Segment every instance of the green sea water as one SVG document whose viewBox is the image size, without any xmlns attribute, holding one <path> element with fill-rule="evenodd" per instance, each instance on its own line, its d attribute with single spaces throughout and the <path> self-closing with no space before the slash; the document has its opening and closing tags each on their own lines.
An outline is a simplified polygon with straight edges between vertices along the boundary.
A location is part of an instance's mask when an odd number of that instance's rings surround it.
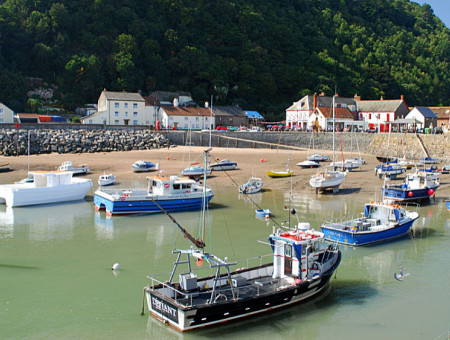
<svg viewBox="0 0 450 340">
<path fill-rule="evenodd" d="M 420 217 L 414 224 L 410 237 L 380 245 L 360 248 L 341 247 L 343 255 L 341 265 L 324 294 L 303 304 L 211 328 L 180 334 L 153 319 L 146 310 L 142 316 L 143 288 L 148 282 L 146 275 L 170 272 L 175 257 L 171 253 L 172 249 L 189 246 L 172 222 L 164 215 L 117 216 L 107 219 L 104 212 L 94 212 L 91 195 L 87 201 L 63 204 L 10 209 L 0 205 L 0 339 L 198 339 L 224 338 L 231 339 L 434 339 L 450 327 L 450 212 L 446 211 L 443 198 L 438 196 L 436 202 L 419 208 Z M 289 193 L 274 190 L 252 195 L 253 202 L 238 194 L 236 189 L 214 188 L 215 194 L 207 217 L 209 228 L 206 235 L 206 244 L 216 255 L 234 260 L 270 253 L 270 248 L 256 240 L 266 240 L 274 223 L 255 218 L 256 205 L 272 210 L 276 222 L 290 221 L 284 206 L 289 204 Z M 312 195 L 309 188 L 295 189 L 291 205 L 296 208 L 299 220 L 309 222 L 317 229 L 326 219 L 360 215 L 364 201 L 355 193 L 343 193 L 339 195 Z M 175 213 L 175 218 L 192 233 L 197 236 L 200 221 L 199 212 Z M 400 264 L 409 275 L 401 282 L 394 278 Z M 122 269 L 116 274 L 110 268 L 115 263 L 120 263 Z M 292 215 L 291 223 L 298 220 Z"/>
</svg>

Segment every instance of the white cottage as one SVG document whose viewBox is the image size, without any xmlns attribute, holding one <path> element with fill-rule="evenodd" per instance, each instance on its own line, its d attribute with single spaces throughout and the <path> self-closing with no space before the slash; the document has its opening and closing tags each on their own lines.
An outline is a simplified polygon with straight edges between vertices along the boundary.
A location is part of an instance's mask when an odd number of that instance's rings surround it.
<svg viewBox="0 0 450 340">
<path fill-rule="evenodd" d="M 416 119 L 414 120 L 421 122 L 417 124 L 417 128 L 421 129 L 422 128 L 432 128 L 437 127 L 437 121 L 438 117 L 437 116 L 430 108 L 424 107 L 414 107 L 408 114 L 405 119 Z"/>
<path fill-rule="evenodd" d="M 195 130 L 208 129 L 215 126 L 214 119 L 209 108 L 188 106 L 180 107 L 175 99 L 173 106 L 161 106 L 160 110 L 162 125 L 163 128 L 174 129 L 191 129 Z"/>
<path fill-rule="evenodd" d="M 151 120 L 146 111 L 146 103 L 143 97 L 138 93 L 116 92 L 110 91 L 102 90 L 102 92 L 98 100 L 98 111 L 91 115 L 81 118 L 82 124 L 95 124 L 118 125 L 151 125 Z"/>
<path fill-rule="evenodd" d="M 5 105 L 4 104 L 0 102 L 0 123 L 7 123 L 12 124 L 14 121 L 14 112 Z"/>
</svg>

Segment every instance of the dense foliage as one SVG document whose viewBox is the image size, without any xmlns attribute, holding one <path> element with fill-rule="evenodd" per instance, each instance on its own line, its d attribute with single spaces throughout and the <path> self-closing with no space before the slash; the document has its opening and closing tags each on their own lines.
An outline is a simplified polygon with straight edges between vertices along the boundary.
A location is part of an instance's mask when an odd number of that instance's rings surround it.
<svg viewBox="0 0 450 340">
<path fill-rule="evenodd" d="M 37 77 L 56 86 L 59 98 L 66 108 L 70 109 L 88 102 L 96 102 L 101 89 L 150 92 L 156 90 L 190 91 L 195 100 L 200 102 L 214 96 L 214 104 L 238 104 L 247 109 L 256 109 L 275 119 L 283 116 L 285 108 L 306 94 L 324 91 L 330 95 L 336 87 L 341 96 L 353 96 L 356 92 L 365 99 L 398 98 L 404 94 L 409 105 L 450 105 L 450 30 L 434 15 L 430 6 L 402 0 L 144 0 L 5 0 L 0 6 L 0 100 L 15 110 L 31 110 L 26 94 L 28 88 L 27 77 Z"/>
</svg>

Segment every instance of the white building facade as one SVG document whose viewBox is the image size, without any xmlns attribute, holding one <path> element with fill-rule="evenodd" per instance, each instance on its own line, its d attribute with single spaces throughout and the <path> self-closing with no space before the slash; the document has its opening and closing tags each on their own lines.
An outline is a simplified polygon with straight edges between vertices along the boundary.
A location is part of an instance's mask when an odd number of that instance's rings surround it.
<svg viewBox="0 0 450 340">
<path fill-rule="evenodd" d="M 143 97 L 138 93 L 115 92 L 103 90 L 98 100 L 98 111 L 91 115 L 82 118 L 81 120 L 83 124 L 95 124 L 118 125 L 150 125 L 151 123 L 150 117 L 146 108 L 146 103 Z"/>
<path fill-rule="evenodd" d="M 190 129 L 195 130 L 210 129 L 210 127 L 215 128 L 214 118 L 209 108 L 197 107 L 180 107 L 175 105 L 173 106 L 161 106 L 160 112 L 162 128 L 167 129 L 187 130 Z"/>
<path fill-rule="evenodd" d="M 7 123 L 12 124 L 14 121 L 14 112 L 5 105 L 4 104 L 0 102 L 0 123 Z"/>
</svg>

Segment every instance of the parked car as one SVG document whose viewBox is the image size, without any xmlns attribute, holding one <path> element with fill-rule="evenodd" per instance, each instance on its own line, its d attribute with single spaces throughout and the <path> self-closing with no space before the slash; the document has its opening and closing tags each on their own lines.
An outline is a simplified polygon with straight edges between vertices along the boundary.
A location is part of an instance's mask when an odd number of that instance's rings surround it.
<svg viewBox="0 0 450 340">
<path fill-rule="evenodd" d="M 231 126 L 227 126 L 228 131 L 238 131 L 238 127 Z"/>
<path fill-rule="evenodd" d="M 375 133 L 378 131 L 374 128 L 370 128 L 365 131 L 368 133 Z"/>
<path fill-rule="evenodd" d="M 263 130 L 262 128 L 257 126 L 254 126 L 248 131 L 253 132 L 262 132 Z"/>
<path fill-rule="evenodd" d="M 217 126 L 216 129 L 216 131 L 228 131 L 227 127 L 223 126 Z"/>
<path fill-rule="evenodd" d="M 238 131 L 242 131 L 240 132 L 244 131 L 248 131 L 250 129 L 246 128 L 248 127 L 243 126 L 239 127 Z"/>
</svg>

